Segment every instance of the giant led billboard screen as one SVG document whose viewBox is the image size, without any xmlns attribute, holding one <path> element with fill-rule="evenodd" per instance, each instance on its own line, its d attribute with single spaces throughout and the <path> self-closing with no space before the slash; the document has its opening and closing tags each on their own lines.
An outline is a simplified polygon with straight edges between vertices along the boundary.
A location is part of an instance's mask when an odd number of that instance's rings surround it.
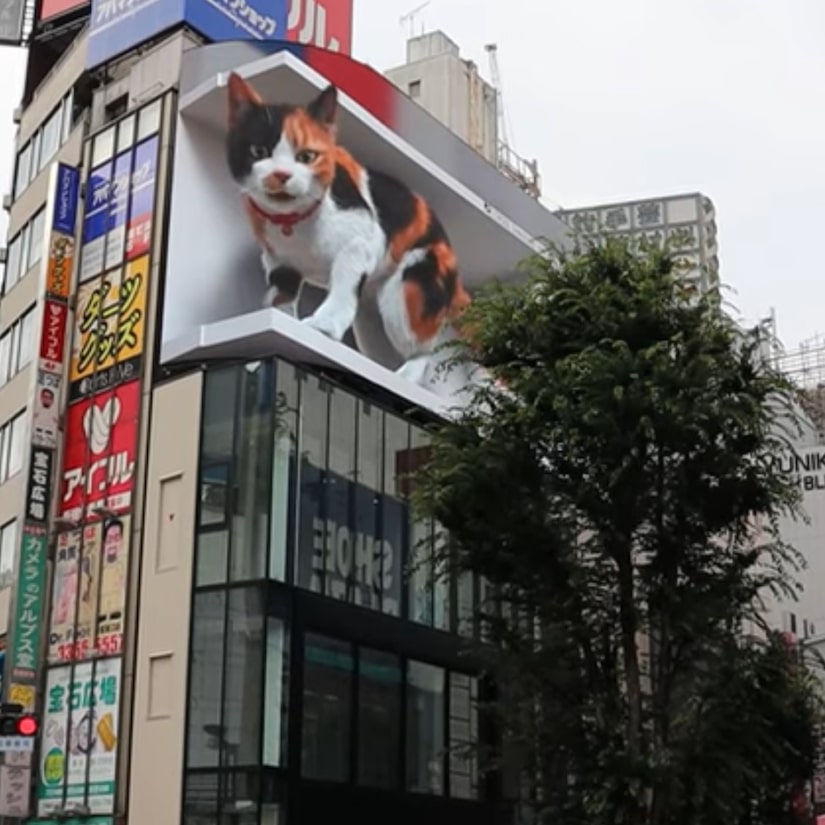
<svg viewBox="0 0 825 825">
<path fill-rule="evenodd" d="M 348 346 L 410 383 L 432 389 L 431 352 L 451 334 L 452 324 L 477 288 L 493 279 L 512 276 L 521 260 L 541 246 L 531 233 L 491 205 L 514 195 L 517 205 L 531 199 L 499 175 L 487 191 L 475 192 L 451 174 L 472 149 L 430 118 L 422 125 L 421 141 L 444 141 L 442 167 L 365 108 L 357 97 L 374 89 L 367 102 L 383 97 L 387 116 L 401 92 L 369 69 L 337 54 L 337 65 L 323 75 L 301 58 L 321 51 L 290 48 L 264 57 L 249 48 L 247 61 L 226 64 L 226 51 L 214 46 L 187 52 L 176 136 L 161 355 L 163 361 L 179 360 L 210 335 L 202 331 L 209 326 L 220 336 L 251 339 L 267 333 L 260 324 L 327 353 Z M 544 222 L 551 235 L 557 219 L 533 202 L 534 227 Z M 352 76 L 369 79 L 354 87 Z"/>
<path fill-rule="evenodd" d="M 289 41 L 315 45 L 327 49 L 349 53 L 352 37 L 352 0 L 221 0 L 131 0 L 127 3 L 104 0 L 93 0 L 87 56 L 87 64 L 91 69 L 131 49 L 171 28 L 185 23 L 209 41 L 244 40 L 259 41 Z"/>
</svg>

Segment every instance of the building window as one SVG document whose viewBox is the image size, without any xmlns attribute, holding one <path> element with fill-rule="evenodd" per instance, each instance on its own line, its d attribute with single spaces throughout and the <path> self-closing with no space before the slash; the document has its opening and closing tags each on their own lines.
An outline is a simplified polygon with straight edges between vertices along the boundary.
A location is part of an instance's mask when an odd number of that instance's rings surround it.
<svg viewBox="0 0 825 825">
<path fill-rule="evenodd" d="M 0 585 L 5 586 L 11 583 L 14 567 L 15 558 L 17 546 L 17 525 L 16 520 L 11 520 L 0 528 Z"/>
<path fill-rule="evenodd" d="M 35 308 L 32 307 L 13 323 L 11 327 L 0 337 L 0 387 L 13 378 L 30 363 L 34 356 L 35 344 Z"/>
<path fill-rule="evenodd" d="M 230 579 L 234 581 L 258 580 L 267 577 L 267 555 L 271 502 L 272 448 L 274 372 L 274 361 L 269 360 L 247 364 L 240 371 L 240 398 L 233 478 L 232 511 L 230 546 L 231 550 Z"/>
<path fill-rule="evenodd" d="M 358 671 L 358 784 L 389 789 L 399 787 L 399 746 L 401 733 L 402 671 L 399 657 L 389 653 L 362 648 L 359 652 Z"/>
<path fill-rule="evenodd" d="M 350 644 L 314 634 L 307 634 L 304 647 L 304 673 L 302 735 L 302 775 L 307 778 L 343 782 L 349 780 L 351 759 L 350 754 L 353 660 L 353 650 Z"/>
<path fill-rule="evenodd" d="M 326 557 L 327 485 L 326 473 L 329 395 L 328 389 L 319 379 L 307 375 L 302 382 L 300 415 L 301 423 L 300 453 L 301 457 L 298 509 L 299 513 L 296 568 L 298 572 L 297 578 L 299 585 L 316 592 L 323 592 L 324 570 Z"/>
<path fill-rule="evenodd" d="M 416 99 L 420 97 L 421 93 L 421 83 L 420 79 L 415 81 L 411 81 L 408 85 L 408 93 L 411 98 Z"/>
<path fill-rule="evenodd" d="M 60 145 L 62 109 L 62 103 L 54 111 L 47 120 L 42 128 L 42 135 L 38 171 L 43 169 L 57 151 Z"/>
<path fill-rule="evenodd" d="M 57 151 L 69 138 L 73 124 L 72 110 L 73 108 L 71 90 L 61 101 L 38 130 L 18 153 L 13 195 L 16 200 L 26 189 L 42 169 L 46 167 Z"/>
<path fill-rule="evenodd" d="M 17 282 L 20 275 L 21 251 L 21 237 L 19 233 L 11 241 L 8 246 L 5 270 L 3 291 L 7 294 Z"/>
<path fill-rule="evenodd" d="M 23 462 L 26 423 L 24 410 L 4 425 L 0 431 L 0 485 L 21 471 Z"/>
<path fill-rule="evenodd" d="M 44 243 L 45 210 L 41 209 L 33 218 L 31 224 L 27 268 L 29 269 L 34 266 L 42 259 Z"/>
<path fill-rule="evenodd" d="M 228 592 L 228 609 L 225 640 L 224 686 L 222 730 L 224 734 L 224 765 L 233 771 L 241 766 L 255 766 L 261 763 L 261 750 L 264 638 L 263 594 L 258 587 L 231 588 Z"/>
<path fill-rule="evenodd" d="M 270 525 L 270 555 L 269 578 L 284 581 L 287 575 L 287 560 L 294 549 L 295 524 L 294 519 L 295 499 L 298 482 L 298 417 L 300 401 L 300 384 L 295 367 L 285 362 L 279 362 L 277 366 L 275 397 L 275 416 L 272 457 L 272 495 Z"/>
<path fill-rule="evenodd" d="M 162 100 L 158 99 L 144 106 L 138 114 L 137 143 L 159 131 L 160 127 L 162 110 Z"/>
<path fill-rule="evenodd" d="M 287 731 L 288 664 L 287 659 L 288 637 L 286 626 L 282 620 L 270 617 L 267 621 L 266 643 L 264 713 L 263 728 L 263 764 L 272 767 L 280 767 L 286 763 Z"/>
<path fill-rule="evenodd" d="M 448 706 L 450 747 L 449 760 L 449 786 L 450 796 L 467 799 L 478 798 L 478 769 L 476 748 L 478 743 L 478 682 L 476 678 L 451 671 L 449 678 L 450 685 Z"/>
<path fill-rule="evenodd" d="M 420 662 L 409 661 L 407 673 L 406 747 L 407 790 L 430 794 L 444 794 L 445 723 L 445 672 L 442 668 Z"/>
<path fill-rule="evenodd" d="M 196 567 L 196 584 L 202 586 L 225 582 L 228 574 L 230 479 L 235 439 L 235 408 L 239 373 L 237 368 L 208 370 L 204 381 L 199 508 L 199 528 Z"/>
<path fill-rule="evenodd" d="M 189 677 L 187 757 L 188 768 L 216 767 L 220 764 L 223 741 L 221 715 L 222 683 L 226 605 L 226 592 L 197 592 L 193 604 Z"/>
<path fill-rule="evenodd" d="M 31 176 L 32 154 L 32 145 L 29 141 L 18 154 L 16 171 L 15 174 L 14 197 L 15 199 L 24 191 L 28 184 Z"/>
<path fill-rule="evenodd" d="M 45 219 L 45 210 L 41 209 L 32 219 L 23 226 L 21 230 L 9 244 L 8 248 L 3 289 L 7 294 L 29 270 L 42 259 L 44 243 Z"/>
</svg>

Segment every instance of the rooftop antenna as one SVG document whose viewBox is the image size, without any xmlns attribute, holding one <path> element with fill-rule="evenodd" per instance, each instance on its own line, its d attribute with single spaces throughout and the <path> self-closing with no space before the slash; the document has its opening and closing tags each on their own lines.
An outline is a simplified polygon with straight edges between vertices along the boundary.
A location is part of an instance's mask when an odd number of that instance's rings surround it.
<svg viewBox="0 0 825 825">
<path fill-rule="evenodd" d="M 408 37 L 411 38 L 415 37 L 415 27 L 416 19 L 424 9 L 430 5 L 431 0 L 426 0 L 426 1 L 400 17 L 399 19 L 399 23 L 402 27 L 406 27 L 408 31 Z M 422 23 L 420 34 L 424 34 L 424 28 Z"/>
</svg>

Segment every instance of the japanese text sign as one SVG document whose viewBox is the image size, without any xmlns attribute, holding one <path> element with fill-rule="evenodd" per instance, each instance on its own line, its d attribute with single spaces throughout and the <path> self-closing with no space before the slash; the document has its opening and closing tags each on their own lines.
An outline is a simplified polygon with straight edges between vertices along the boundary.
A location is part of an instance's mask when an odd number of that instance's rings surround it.
<svg viewBox="0 0 825 825">
<path fill-rule="evenodd" d="M 149 256 L 145 256 L 81 285 L 78 293 L 70 370 L 69 403 L 90 394 L 110 389 L 119 384 L 139 377 L 144 345 L 146 297 L 149 274 Z"/>
<path fill-rule="evenodd" d="M 54 452 L 50 448 L 32 446 L 30 454 L 27 490 L 25 506 L 25 518 L 28 523 L 45 526 L 48 520 L 51 499 Z"/>
<path fill-rule="evenodd" d="M 137 445 L 138 420 L 140 405 L 140 381 L 136 380 L 72 404 L 67 408 L 65 428 L 65 441 L 60 508 L 62 516 L 73 520 L 97 516 L 96 509 L 102 507 L 115 514 L 127 512 L 131 504 Z"/>
<path fill-rule="evenodd" d="M 20 683 L 33 683 L 36 678 L 39 659 L 43 617 L 46 564 L 47 560 L 47 538 L 44 532 L 35 532 L 28 528 L 24 528 L 14 604 L 13 642 L 11 649 L 11 680 Z"/>
<path fill-rule="evenodd" d="M 114 806 L 119 710 L 121 686 L 121 658 L 98 660 L 73 666 L 56 667 L 50 670 L 47 679 L 37 795 L 39 816 L 51 815 L 66 804 L 86 805 L 92 814 L 113 813 Z"/>
</svg>

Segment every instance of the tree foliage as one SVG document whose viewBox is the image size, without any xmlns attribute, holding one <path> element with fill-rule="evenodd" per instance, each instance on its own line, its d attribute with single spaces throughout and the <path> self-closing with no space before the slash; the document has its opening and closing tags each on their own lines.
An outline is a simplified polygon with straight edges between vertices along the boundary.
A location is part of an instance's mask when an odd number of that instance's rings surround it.
<svg viewBox="0 0 825 825">
<path fill-rule="evenodd" d="M 493 706 L 510 749 L 522 755 L 529 794 L 542 820 L 557 825 L 759 824 L 789 822 L 791 787 L 810 770 L 815 753 L 812 729 L 817 712 L 812 685 L 779 641 L 759 630 L 759 594 L 792 595 L 799 558 L 778 534 L 778 518 L 798 511 L 798 491 L 773 461 L 786 448 L 793 420 L 790 384 L 763 359 L 761 331 L 739 329 L 722 310 L 718 292 L 702 294 L 684 284 L 669 253 L 611 240 L 531 260 L 523 285 L 493 288 L 474 301 L 463 321 L 464 335 L 453 360 L 479 363 L 492 379 L 474 388 L 472 403 L 434 433 L 431 459 L 417 486 L 418 503 L 444 527 L 451 540 L 439 550 L 444 569 L 475 574 L 488 585 L 480 609 L 500 694 Z"/>
</svg>

